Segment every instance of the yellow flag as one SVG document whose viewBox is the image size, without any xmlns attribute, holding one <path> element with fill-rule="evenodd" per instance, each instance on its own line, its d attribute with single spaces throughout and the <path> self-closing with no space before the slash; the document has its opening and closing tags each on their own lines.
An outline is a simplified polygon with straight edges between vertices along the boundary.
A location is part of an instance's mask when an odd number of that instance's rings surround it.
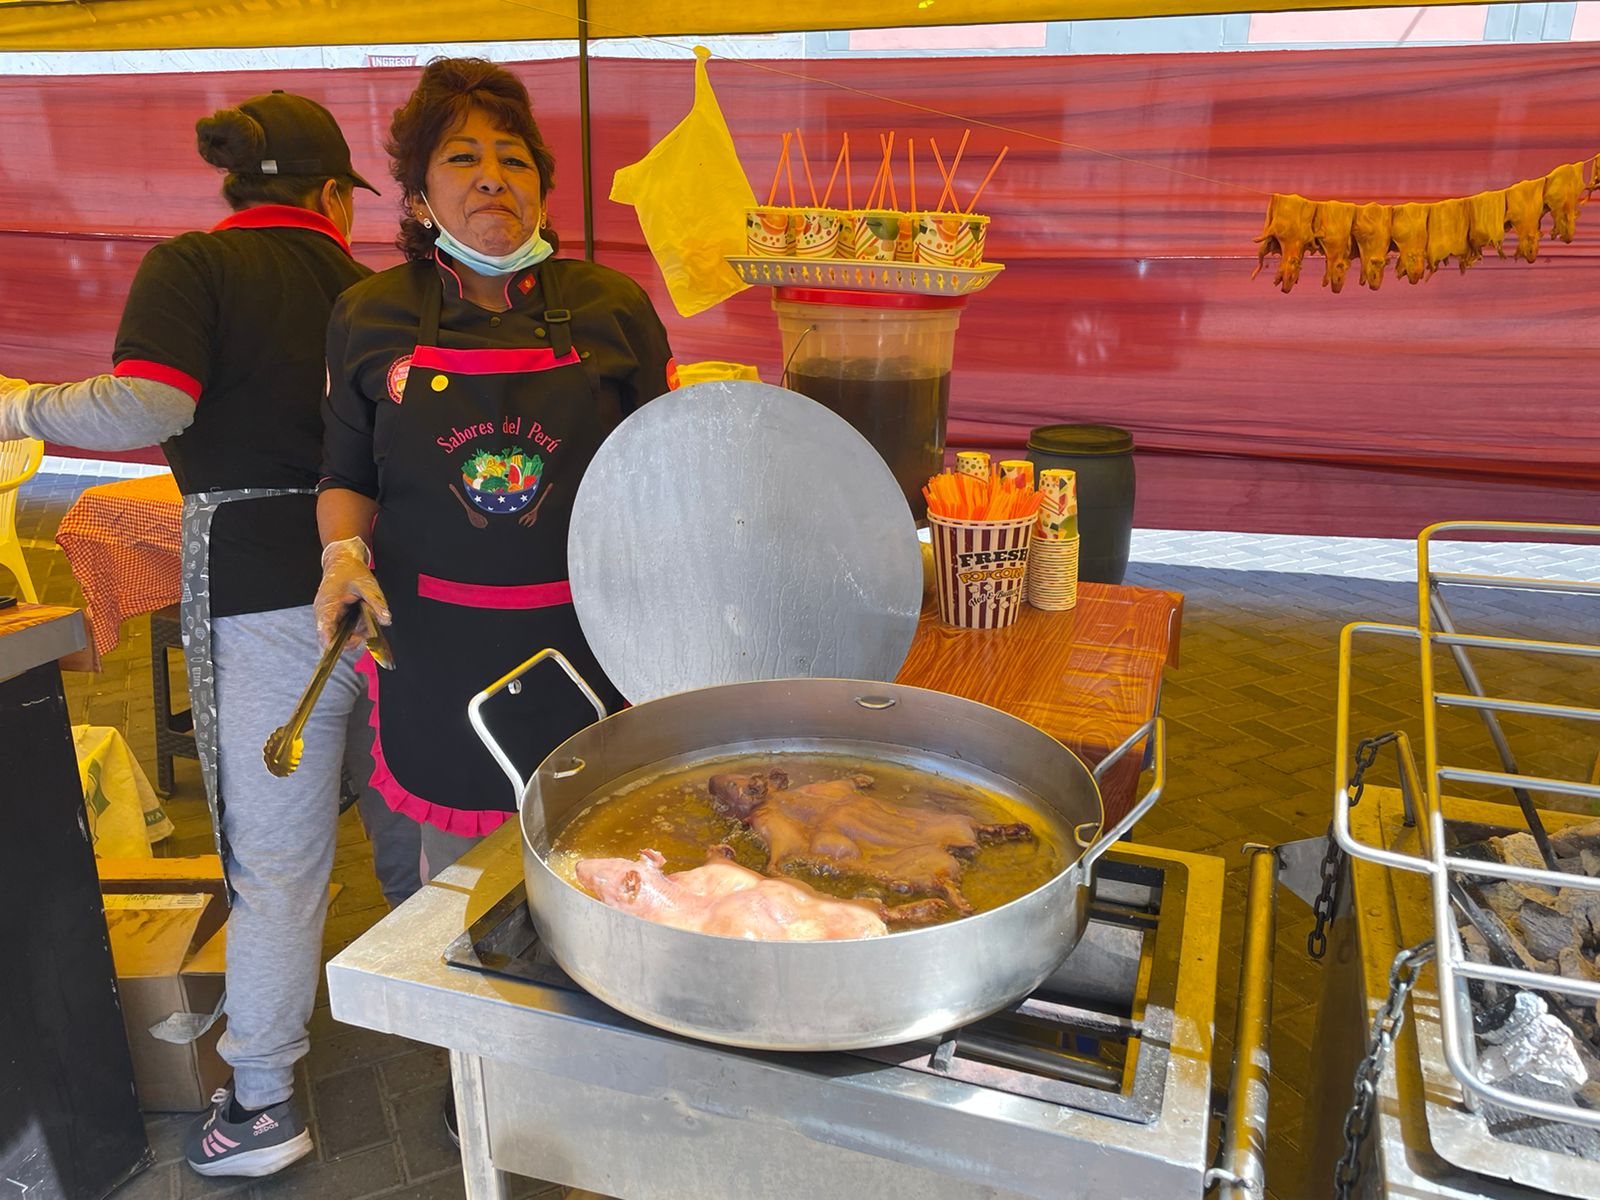
<svg viewBox="0 0 1600 1200">
<path fill-rule="evenodd" d="M 689 114 L 639 161 L 615 172 L 610 199 L 634 207 L 646 242 L 656 260 L 678 313 L 686 318 L 710 308 L 747 287 L 725 260 L 725 256 L 742 254 L 746 247 L 745 214 L 756 202 L 710 84 L 705 66 L 710 51 L 696 46 L 695 100 Z"/>
</svg>

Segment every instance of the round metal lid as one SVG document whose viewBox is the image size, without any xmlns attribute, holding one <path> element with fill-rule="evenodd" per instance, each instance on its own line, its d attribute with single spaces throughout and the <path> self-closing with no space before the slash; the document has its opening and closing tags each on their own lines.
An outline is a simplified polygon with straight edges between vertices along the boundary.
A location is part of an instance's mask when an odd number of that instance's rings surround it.
<svg viewBox="0 0 1600 1200">
<path fill-rule="evenodd" d="M 876 450 L 845 420 L 805 396 L 747 380 L 695 384 L 654 400 L 627 418 L 602 445 L 578 487 L 569 535 L 569 574 L 576 613 L 599 663 L 622 694 L 635 704 L 686 690 L 732 682 L 799 677 L 892 680 L 903 664 L 918 622 L 923 586 L 922 558 L 913 518 L 895 478 Z"/>
</svg>

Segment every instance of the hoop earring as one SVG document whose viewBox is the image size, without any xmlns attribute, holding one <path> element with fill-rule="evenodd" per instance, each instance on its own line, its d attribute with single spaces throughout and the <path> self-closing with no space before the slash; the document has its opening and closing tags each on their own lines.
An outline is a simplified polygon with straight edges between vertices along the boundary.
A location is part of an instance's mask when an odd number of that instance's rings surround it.
<svg viewBox="0 0 1600 1200">
<path fill-rule="evenodd" d="M 433 229 L 433 221 L 428 218 L 423 218 L 421 223 L 425 229 Z"/>
</svg>

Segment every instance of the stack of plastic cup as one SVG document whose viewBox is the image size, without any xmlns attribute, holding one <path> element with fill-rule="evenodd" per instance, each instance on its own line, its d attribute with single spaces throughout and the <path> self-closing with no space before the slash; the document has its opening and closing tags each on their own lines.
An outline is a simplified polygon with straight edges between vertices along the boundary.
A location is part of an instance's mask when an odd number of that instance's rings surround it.
<svg viewBox="0 0 1600 1200">
<path fill-rule="evenodd" d="M 1027 598 L 1030 605 L 1041 610 L 1070 610 L 1076 605 L 1080 541 L 1078 533 L 1075 473 L 1069 470 L 1045 469 L 1039 476 L 1040 506 L 1035 520 L 1027 570 Z"/>
</svg>

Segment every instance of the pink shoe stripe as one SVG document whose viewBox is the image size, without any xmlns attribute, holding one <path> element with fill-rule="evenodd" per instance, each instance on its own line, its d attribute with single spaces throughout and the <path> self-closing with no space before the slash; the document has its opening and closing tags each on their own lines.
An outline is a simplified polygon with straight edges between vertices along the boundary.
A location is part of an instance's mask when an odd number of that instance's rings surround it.
<svg viewBox="0 0 1600 1200">
<path fill-rule="evenodd" d="M 219 1144 L 219 1148 L 233 1149 L 237 1147 L 239 1143 L 226 1137 L 217 1131 L 213 1130 L 211 1136 Z"/>
</svg>

